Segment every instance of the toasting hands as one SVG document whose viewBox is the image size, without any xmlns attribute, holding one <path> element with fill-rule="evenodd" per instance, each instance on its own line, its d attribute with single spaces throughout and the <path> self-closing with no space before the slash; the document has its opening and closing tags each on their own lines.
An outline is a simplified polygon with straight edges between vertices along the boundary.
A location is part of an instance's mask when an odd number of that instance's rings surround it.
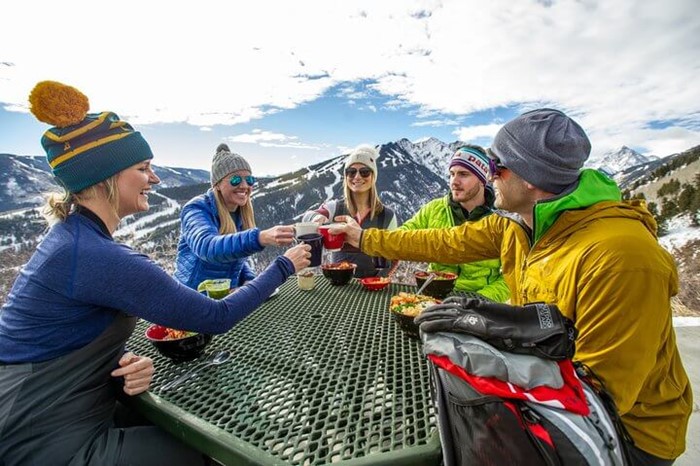
<svg viewBox="0 0 700 466">
<path fill-rule="evenodd" d="M 336 234 L 345 233 L 345 242 L 355 247 L 359 247 L 360 240 L 362 232 L 362 228 L 352 216 L 346 215 L 335 216 L 334 220 L 341 223 L 332 224 L 331 228 L 329 228 L 329 233 Z"/>
<path fill-rule="evenodd" d="M 294 240 L 294 227 L 290 225 L 281 225 L 260 231 L 259 237 L 259 241 L 262 246 L 282 246 L 291 244 Z"/>
</svg>

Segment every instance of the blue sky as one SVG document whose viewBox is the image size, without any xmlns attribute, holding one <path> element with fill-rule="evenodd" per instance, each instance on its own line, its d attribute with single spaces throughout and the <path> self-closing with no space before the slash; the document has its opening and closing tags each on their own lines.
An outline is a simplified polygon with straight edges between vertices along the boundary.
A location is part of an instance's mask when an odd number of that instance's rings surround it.
<svg viewBox="0 0 700 466">
<path fill-rule="evenodd" d="M 488 145 L 501 124 L 523 111 L 543 105 L 563 109 L 582 124 L 593 142 L 592 159 L 626 144 L 647 155 L 665 156 L 700 144 L 700 88 L 694 84 L 700 74 L 700 20 L 694 0 L 541 1 L 525 0 L 358 1 L 298 0 L 294 2 L 270 0 L 243 3 L 205 0 L 168 6 L 125 0 L 115 9 L 96 2 L 65 0 L 59 10 L 53 2 L 27 0 L 11 8 L 3 6 L 0 47 L 0 152 L 31 155 L 43 154 L 39 141 L 45 126 L 28 113 L 27 96 L 35 83 L 46 78 L 74 85 L 90 97 L 91 111 L 112 110 L 140 130 L 155 150 L 155 164 L 208 169 L 215 147 L 222 141 L 248 159 L 257 174 L 279 174 L 341 154 L 358 144 L 435 137 L 445 142 L 459 140 Z M 36 15 L 43 8 L 52 14 Z"/>
</svg>

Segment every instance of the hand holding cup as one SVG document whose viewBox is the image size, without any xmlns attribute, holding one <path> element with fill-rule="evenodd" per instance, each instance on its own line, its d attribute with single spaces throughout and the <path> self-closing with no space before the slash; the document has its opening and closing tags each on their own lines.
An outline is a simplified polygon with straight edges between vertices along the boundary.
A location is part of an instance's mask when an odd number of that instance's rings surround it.
<svg viewBox="0 0 700 466">
<path fill-rule="evenodd" d="M 294 226 L 288 225 L 279 225 L 268 229 L 260 231 L 259 237 L 259 241 L 262 246 L 281 246 L 288 245 L 294 242 L 295 230 Z"/>
<path fill-rule="evenodd" d="M 341 222 L 332 224 L 328 231 L 332 234 L 345 234 L 345 242 L 346 242 L 355 247 L 359 247 L 359 245 L 362 229 L 355 219 L 351 216 L 345 215 L 335 216 L 335 222 Z"/>
<path fill-rule="evenodd" d="M 284 254 L 284 256 L 291 260 L 294 266 L 295 272 L 298 272 L 306 268 L 310 265 L 311 251 L 311 246 L 307 244 L 297 244 L 287 250 Z"/>
</svg>

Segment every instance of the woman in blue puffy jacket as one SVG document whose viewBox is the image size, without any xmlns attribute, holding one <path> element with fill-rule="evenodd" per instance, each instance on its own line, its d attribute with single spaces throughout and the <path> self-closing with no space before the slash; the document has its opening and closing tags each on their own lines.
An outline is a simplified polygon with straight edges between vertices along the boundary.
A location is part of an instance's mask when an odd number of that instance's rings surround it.
<svg viewBox="0 0 700 466">
<path fill-rule="evenodd" d="M 254 273 L 245 259 L 267 246 L 281 246 L 291 244 L 294 239 L 294 226 L 276 226 L 266 230 L 256 229 L 251 198 L 252 188 L 255 182 L 250 165 L 242 156 L 231 152 L 227 144 L 219 144 L 212 162 L 211 177 L 211 187 L 205 194 L 192 198 L 181 211 L 181 230 L 176 261 L 175 278 L 189 287 L 196 289 L 201 282 L 207 279 L 230 278 L 232 287 L 237 287 L 254 278 Z"/>
</svg>

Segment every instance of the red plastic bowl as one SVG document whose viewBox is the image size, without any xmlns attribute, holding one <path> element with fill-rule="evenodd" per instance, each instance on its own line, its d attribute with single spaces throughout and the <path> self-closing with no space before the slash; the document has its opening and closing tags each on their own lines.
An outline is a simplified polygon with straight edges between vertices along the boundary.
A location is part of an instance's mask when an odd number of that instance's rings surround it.
<svg viewBox="0 0 700 466">
<path fill-rule="evenodd" d="M 390 282 L 387 278 L 381 277 L 367 277 L 358 280 L 365 289 L 372 291 L 382 290 L 388 286 Z"/>
</svg>

